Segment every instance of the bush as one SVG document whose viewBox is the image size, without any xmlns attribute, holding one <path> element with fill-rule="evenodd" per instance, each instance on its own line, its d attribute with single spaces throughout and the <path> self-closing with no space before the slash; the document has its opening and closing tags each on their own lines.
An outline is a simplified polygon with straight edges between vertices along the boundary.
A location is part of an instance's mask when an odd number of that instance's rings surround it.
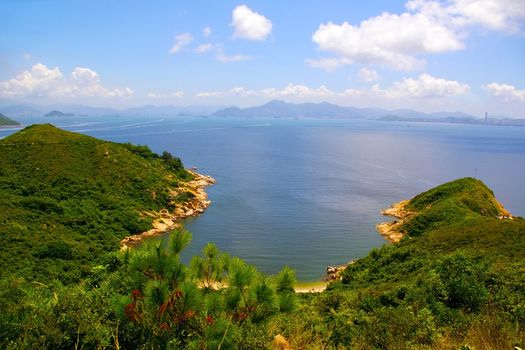
<svg viewBox="0 0 525 350">
<path fill-rule="evenodd" d="M 477 261 L 468 257 L 461 252 L 453 255 L 445 259 L 438 268 L 439 274 L 444 284 L 447 294 L 446 304 L 454 308 L 461 308 L 470 311 L 477 311 L 486 301 L 488 296 L 488 292 L 484 284 L 486 278 L 487 264 L 482 261 Z"/>
<path fill-rule="evenodd" d="M 62 241 L 54 241 L 56 242 L 51 242 L 38 249 L 35 254 L 39 258 L 64 259 L 64 260 L 73 258 L 73 251 L 69 245 Z"/>
</svg>

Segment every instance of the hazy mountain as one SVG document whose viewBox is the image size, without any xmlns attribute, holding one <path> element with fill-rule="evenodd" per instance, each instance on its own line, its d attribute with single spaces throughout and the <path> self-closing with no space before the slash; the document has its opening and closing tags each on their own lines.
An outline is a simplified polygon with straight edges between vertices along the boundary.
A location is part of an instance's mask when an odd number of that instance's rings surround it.
<svg viewBox="0 0 525 350">
<path fill-rule="evenodd" d="M 352 107 L 343 107 L 333 104 L 325 102 L 319 103 L 304 103 L 298 104 L 290 103 L 279 100 L 274 100 L 260 106 L 244 108 L 232 107 L 219 110 L 213 113 L 212 116 L 229 117 L 247 117 L 251 118 L 260 117 L 283 118 L 353 118 L 360 117 L 361 109 Z"/>
<path fill-rule="evenodd" d="M 71 113 L 65 113 L 58 110 L 54 110 L 44 115 L 46 117 L 66 117 L 75 116 L 75 114 Z"/>
<path fill-rule="evenodd" d="M 15 117 L 37 116 L 41 116 L 45 113 L 43 109 L 39 106 L 30 105 L 26 104 L 18 104 L 15 105 L 0 106 L 0 111 L 2 114 L 9 115 Z"/>
</svg>

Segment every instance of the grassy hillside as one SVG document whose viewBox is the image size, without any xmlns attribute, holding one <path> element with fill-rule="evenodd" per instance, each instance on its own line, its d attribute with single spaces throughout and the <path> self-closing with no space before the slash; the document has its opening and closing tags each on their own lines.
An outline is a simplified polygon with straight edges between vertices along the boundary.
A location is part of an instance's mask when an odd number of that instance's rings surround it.
<svg viewBox="0 0 525 350">
<path fill-rule="evenodd" d="M 508 214 L 495 199 L 491 190 L 478 180 L 465 178 L 441 185 L 417 196 L 408 203 L 407 209 L 414 212 L 402 225 L 405 236 L 400 243 L 372 250 L 369 255 L 353 263 L 344 271 L 341 281 L 332 284 L 328 291 L 304 304 L 300 318 L 285 321 L 296 326 L 286 329 L 296 341 L 296 347 L 305 346 L 305 339 L 319 347 L 329 346 L 362 349 L 393 349 L 426 348 L 457 349 L 464 345 L 469 345 L 463 349 L 504 349 L 525 345 L 525 221 L 520 218 L 507 219 L 501 217 Z M 315 322 L 323 323 L 321 327 L 311 328 Z"/>
<path fill-rule="evenodd" d="M 16 121 L 9 118 L 2 114 L 0 114 L 0 126 L 5 126 L 18 125 L 20 124 Z"/>
<path fill-rule="evenodd" d="M 180 160 L 166 153 L 162 157 L 152 153 L 147 147 L 117 144 L 74 133 L 61 130 L 51 125 L 33 125 L 0 141 L 0 236 L 3 248 L 0 252 L 0 276 L 15 273 L 28 279 L 45 280 L 59 278 L 64 282 L 76 281 L 86 272 L 90 271 L 91 265 L 106 253 L 118 249 L 120 238 L 147 230 L 151 225 L 151 219 L 139 215 L 143 210 L 157 210 L 174 206 L 168 193 L 169 188 L 176 187 L 178 182 L 187 180 L 190 176 L 184 169 Z"/>
</svg>

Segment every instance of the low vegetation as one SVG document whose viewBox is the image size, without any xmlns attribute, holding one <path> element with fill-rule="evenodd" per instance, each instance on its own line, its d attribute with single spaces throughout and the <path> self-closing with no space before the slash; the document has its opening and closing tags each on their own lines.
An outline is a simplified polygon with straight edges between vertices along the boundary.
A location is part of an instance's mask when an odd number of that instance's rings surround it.
<svg viewBox="0 0 525 350">
<path fill-rule="evenodd" d="M 525 343 L 525 221 L 520 218 L 506 218 L 505 211 L 495 199 L 491 191 L 479 180 L 464 178 L 437 187 L 417 196 L 409 202 L 408 209 L 416 213 L 403 223 L 405 236 L 400 243 L 372 250 L 367 256 L 350 265 L 344 272 L 341 280 L 330 285 L 326 292 L 303 301 L 301 314 L 286 323 L 296 325 L 287 329 L 292 344 L 298 348 L 401 349 L 511 349 L 515 346 L 523 348 Z"/>
<path fill-rule="evenodd" d="M 123 252 L 118 251 L 118 241 L 122 236 L 142 230 L 150 224 L 140 211 L 175 205 L 165 188 L 189 177 L 178 159 L 169 154 L 156 155 L 144 146 L 119 145 L 61 131 L 49 125 L 32 127 L 0 141 L 0 229 L 4 247 L 1 252 L 3 276 L 0 287 L 0 349 L 60 348 L 157 349 L 272 349 L 274 337 L 280 333 L 281 345 L 296 349 L 500 349 L 525 348 L 525 220 L 510 217 L 482 182 L 471 178 L 460 179 L 437 187 L 417 196 L 409 202 L 407 209 L 414 213 L 400 225 L 405 237 L 397 245 L 385 244 L 347 267 L 340 280 L 332 283 L 324 293 L 298 295 L 294 293 L 295 275 L 286 267 L 276 276 L 265 276 L 239 259 L 221 252 L 211 242 L 188 264 L 181 263 L 180 252 L 190 243 L 191 235 L 183 230 L 174 231 L 168 239 Z"/>
<path fill-rule="evenodd" d="M 66 284 L 78 282 L 89 274 L 94 263 L 100 261 L 106 253 L 118 250 L 120 240 L 126 236 L 148 230 L 151 226 L 151 218 L 141 214 L 145 211 L 155 211 L 165 208 L 173 210 L 179 200 L 170 196 L 169 189 L 177 186 L 179 182 L 189 180 L 192 176 L 185 171 L 181 160 L 166 152 L 158 156 L 145 146 L 121 145 L 61 130 L 49 125 L 33 125 L 0 141 L 0 230 L 3 248 L 0 252 L 0 278 L 12 274 L 36 281 L 45 282 L 55 278 Z"/>
</svg>

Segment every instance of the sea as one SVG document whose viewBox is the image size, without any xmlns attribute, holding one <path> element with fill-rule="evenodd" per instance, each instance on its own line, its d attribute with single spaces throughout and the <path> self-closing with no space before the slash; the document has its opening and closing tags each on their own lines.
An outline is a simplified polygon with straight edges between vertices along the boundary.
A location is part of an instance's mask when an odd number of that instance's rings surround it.
<svg viewBox="0 0 525 350">
<path fill-rule="evenodd" d="M 193 240 L 183 259 L 199 253 L 206 242 L 214 242 L 219 248 L 256 266 L 261 272 L 275 274 L 285 265 L 295 269 L 298 279 L 304 283 L 322 280 L 327 265 L 339 265 L 364 256 L 373 248 L 388 244 L 375 230 L 376 224 L 386 219 L 379 214 L 381 209 L 447 181 L 469 176 L 483 180 L 494 192 L 497 198 L 514 215 L 525 216 L 525 128 L 497 126 L 349 120 L 259 118 L 252 119 L 198 117 L 78 117 L 62 117 L 18 118 L 23 124 L 50 123 L 65 129 L 112 141 L 147 145 L 156 152 L 168 151 L 182 159 L 186 167 L 196 167 L 198 172 L 213 176 L 217 183 L 207 189 L 212 204 L 203 215 L 185 220 L 184 225 L 193 235 Z M 0 129 L 0 137 L 5 137 L 18 129 Z"/>
</svg>

